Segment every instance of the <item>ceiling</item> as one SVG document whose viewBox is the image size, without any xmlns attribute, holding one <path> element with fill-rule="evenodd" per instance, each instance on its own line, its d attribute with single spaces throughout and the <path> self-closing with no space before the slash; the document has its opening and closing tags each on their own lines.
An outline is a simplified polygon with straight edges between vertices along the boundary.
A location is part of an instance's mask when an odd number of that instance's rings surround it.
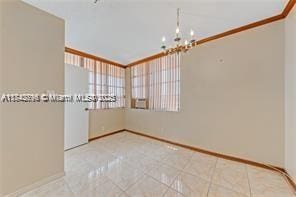
<svg viewBox="0 0 296 197">
<path fill-rule="evenodd" d="M 270 17 L 281 13 L 285 6 L 288 0 L 99 0 L 95 5 L 94 0 L 22 0 L 66 20 L 66 46 L 72 48 L 101 57 L 124 64 L 130 63 L 134 61 L 160 52 L 161 40 L 162 36 L 166 36 L 168 44 L 172 42 L 176 26 L 176 9 L 181 7 L 181 29 L 182 37 L 186 38 L 189 34 L 191 27 L 195 32 L 197 40 L 215 35 L 219 33 Z"/>
</svg>

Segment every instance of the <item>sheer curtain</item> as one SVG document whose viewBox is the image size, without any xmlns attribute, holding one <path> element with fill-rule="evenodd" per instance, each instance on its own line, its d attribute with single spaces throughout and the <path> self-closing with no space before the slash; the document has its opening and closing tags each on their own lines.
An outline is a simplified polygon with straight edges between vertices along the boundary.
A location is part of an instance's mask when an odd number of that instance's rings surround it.
<svg viewBox="0 0 296 197">
<path fill-rule="evenodd" d="M 117 108 L 121 108 L 125 106 L 125 69 L 121 67 L 89 58 L 84 57 L 66 52 L 65 55 L 65 63 L 73 65 L 82 67 L 89 70 L 89 93 L 96 95 L 112 95 L 116 96 L 116 102 L 103 102 L 89 103 L 89 109 L 102 109 Z"/>
<path fill-rule="evenodd" d="M 147 99 L 148 95 L 148 85 L 147 79 L 148 81 L 148 67 L 147 63 L 143 63 L 136 66 L 133 66 L 131 69 L 131 73 L 132 81 L 131 79 L 132 87 L 132 98 L 137 99 Z"/>
<path fill-rule="evenodd" d="M 158 58 L 151 61 L 140 64 L 132 67 L 131 70 L 132 99 L 147 99 L 148 105 L 148 109 L 160 111 L 179 111 L 180 107 L 180 54 L 177 53 Z"/>
</svg>

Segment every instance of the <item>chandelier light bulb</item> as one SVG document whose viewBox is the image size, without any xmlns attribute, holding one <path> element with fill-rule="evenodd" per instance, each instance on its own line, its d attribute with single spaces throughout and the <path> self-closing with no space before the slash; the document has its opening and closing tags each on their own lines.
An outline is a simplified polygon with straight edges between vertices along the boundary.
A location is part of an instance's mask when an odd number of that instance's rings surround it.
<svg viewBox="0 0 296 197">
<path fill-rule="evenodd" d="M 176 34 L 179 34 L 180 30 L 178 26 L 176 29 Z"/>
<path fill-rule="evenodd" d="M 194 31 L 192 29 L 190 32 L 191 37 L 195 36 L 194 35 Z"/>
<path fill-rule="evenodd" d="M 161 48 L 164 52 L 166 54 L 174 53 L 177 52 L 177 53 L 182 52 L 186 52 L 196 45 L 195 40 L 194 30 L 192 29 L 191 28 L 189 33 L 190 35 L 191 36 L 189 40 L 183 40 L 181 37 L 181 35 L 183 35 L 180 30 L 180 8 L 178 8 L 177 11 L 177 17 L 175 33 L 175 38 L 173 39 L 174 43 L 172 47 L 169 42 L 167 47 L 165 43 L 166 41 L 166 39 L 163 35 L 162 40 L 162 44 Z"/>
</svg>

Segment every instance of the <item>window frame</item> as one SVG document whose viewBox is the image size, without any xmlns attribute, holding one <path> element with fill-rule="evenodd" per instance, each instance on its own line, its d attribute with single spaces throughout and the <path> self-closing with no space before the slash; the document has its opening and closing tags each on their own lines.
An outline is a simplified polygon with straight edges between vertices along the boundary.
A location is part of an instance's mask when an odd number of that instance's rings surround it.
<svg viewBox="0 0 296 197">
<path fill-rule="evenodd" d="M 140 109 L 154 111 L 177 112 L 181 111 L 180 96 L 180 88 L 181 84 L 180 77 L 180 54 L 176 53 L 175 54 L 171 54 L 142 63 L 135 65 L 131 66 L 131 73 L 130 78 L 131 82 L 130 86 L 131 92 L 131 108 L 136 109 L 135 103 L 137 99 L 146 99 L 147 104 L 145 109 L 142 108 Z M 137 78 L 141 78 L 142 84 L 136 81 Z M 163 101 L 165 98 L 166 102 Z M 143 90 L 136 90 L 141 89 Z"/>
<path fill-rule="evenodd" d="M 88 108 L 90 110 L 100 110 L 111 109 L 124 108 L 125 106 L 126 93 L 125 78 L 125 68 L 109 63 L 101 61 L 97 59 L 82 56 L 68 52 L 65 52 L 65 63 L 68 64 L 81 67 L 88 70 L 89 74 L 88 81 L 88 88 L 89 94 L 98 95 L 98 90 L 101 89 L 100 94 L 114 94 L 116 97 L 116 102 L 106 103 L 97 102 L 93 102 L 89 103 Z M 101 79 L 100 83 L 97 79 Z"/>
</svg>

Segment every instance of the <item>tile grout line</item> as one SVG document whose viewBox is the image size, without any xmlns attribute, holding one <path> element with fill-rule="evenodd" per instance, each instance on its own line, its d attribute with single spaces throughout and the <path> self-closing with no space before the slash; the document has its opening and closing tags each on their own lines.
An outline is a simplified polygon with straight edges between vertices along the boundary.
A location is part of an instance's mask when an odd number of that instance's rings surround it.
<svg viewBox="0 0 296 197">
<path fill-rule="evenodd" d="M 171 187 L 174 183 L 174 182 L 183 171 L 184 170 L 181 170 L 177 168 L 176 168 L 173 166 L 171 166 L 163 162 L 164 159 L 170 156 L 171 153 L 168 154 L 168 155 L 164 157 L 159 161 L 161 163 L 158 165 L 162 165 L 162 166 L 174 169 L 178 171 L 177 175 L 175 177 L 170 184 L 171 185 L 167 185 L 163 183 L 162 183 L 153 177 L 148 174 L 147 175 L 155 180 L 160 183 L 165 185 L 167 188 L 166 192 L 164 192 L 165 193 L 161 196 L 165 196 L 166 193 L 169 193 L 167 192 L 171 189 L 175 191 L 179 194 L 183 195 L 183 194 L 177 191 L 173 188 Z M 188 165 L 190 161 L 185 166 L 183 169 Z M 188 160 L 191 160 L 192 156 L 191 158 Z M 192 155 L 193 157 L 193 154 Z"/>
<path fill-rule="evenodd" d="M 256 162 L 243 159 L 234 157 L 232 156 L 225 155 L 218 153 L 190 146 L 182 144 L 164 139 L 156 137 L 142 133 L 126 129 L 125 128 L 125 132 L 151 139 L 156 141 L 160 141 L 164 143 L 173 145 L 179 147 L 192 150 L 196 152 L 198 152 L 209 155 L 218 157 L 219 158 L 226 160 L 234 161 L 235 162 L 242 163 L 270 170 L 274 171 L 274 169 L 270 168 L 270 166 L 265 164 L 259 163 Z M 285 170 L 281 168 L 274 166 L 274 168 L 278 168 L 281 170 Z"/>
<path fill-rule="evenodd" d="M 235 162 L 242 164 L 249 165 L 264 169 L 272 171 L 275 171 L 274 169 L 270 168 L 270 166 L 264 164 L 258 165 L 256 164 L 260 164 L 261 163 L 251 162 L 246 160 L 244 161 L 237 161 L 237 159 L 240 160 L 242 159 L 234 158 L 229 158 L 229 156 L 225 156 L 228 158 L 223 157 L 223 155 L 221 156 L 215 156 L 218 157 L 220 159 L 227 160 Z M 135 135 L 138 135 L 144 137 L 149 138 L 156 141 L 160 141 L 166 144 L 173 144 L 173 145 L 187 149 L 192 149 L 189 147 L 185 147 L 181 144 L 180 144 L 173 142 L 165 140 L 155 137 L 144 134 L 137 132 L 129 130 L 124 130 Z M 197 150 L 193 150 L 195 151 L 210 155 L 212 154 L 202 152 Z M 237 192 L 232 189 L 228 188 L 225 189 L 229 189 L 232 191 Z M 245 163 L 245 162 L 249 162 L 250 163 Z M 241 194 L 243 193 L 239 192 L 237 193 L 241 193 Z M 220 186 L 224 187 L 221 185 L 220 185 Z M 272 167 L 275 168 L 277 167 Z M 246 195 L 245 193 L 244 195 Z M 263 167 L 264 166 L 266 167 Z M 290 192 L 291 194 L 291 191 Z"/>
<path fill-rule="evenodd" d="M 159 160 L 160 164 L 158 165 L 168 167 L 168 168 L 172 168 L 179 171 L 179 173 L 177 173 L 176 177 L 172 180 L 172 184 L 171 182 L 170 185 L 167 185 L 161 182 L 152 176 L 145 172 L 145 174 L 159 183 L 160 183 L 166 186 L 167 188 L 167 189 L 162 196 L 166 196 L 164 195 L 171 189 L 174 189 L 172 188 L 171 188 L 171 184 L 172 186 L 174 182 L 181 172 L 180 170 L 172 166 L 170 166 L 162 162 L 163 159 L 162 158 L 160 162 Z M 154 169 L 153 167 L 150 171 Z M 156 165 L 155 168 L 157 167 Z"/>
<path fill-rule="evenodd" d="M 210 179 L 209 185 L 207 193 L 207 197 L 209 194 L 210 190 L 212 186 L 212 180 L 214 176 L 216 169 L 218 161 L 218 159 L 220 158 L 216 157 L 216 160 L 214 168 L 212 175 Z"/>
<path fill-rule="evenodd" d="M 171 184 L 170 185 L 169 187 L 168 185 L 168 190 L 165 192 L 163 196 L 171 189 L 180 194 L 184 196 L 183 194 L 178 191 L 177 191 L 173 188 L 172 187 L 172 186 L 177 178 L 182 174 L 182 172 L 180 169 L 178 173 L 176 176 L 173 180 Z"/>
<path fill-rule="evenodd" d="M 76 197 L 76 195 L 70 186 L 67 180 L 64 179 L 64 176 L 63 179 L 65 182 L 70 191 L 73 195 L 75 197 Z M 66 173 L 65 171 L 65 175 L 66 177 Z"/>
<path fill-rule="evenodd" d="M 137 179 L 136 177 L 136 181 L 125 189 L 125 190 L 123 189 L 118 185 L 110 178 L 107 176 L 108 179 L 121 190 L 125 193 L 127 194 L 127 193 L 126 191 L 139 182 L 140 182 L 140 180 L 144 178 L 144 174 L 142 175 L 140 175 Z M 129 167 L 133 169 L 133 166 L 129 164 L 129 163 L 122 160 L 122 162 L 124 162 Z M 139 170 L 138 167 L 137 170 Z"/>
<path fill-rule="evenodd" d="M 190 175 L 198 178 L 210 183 L 211 181 L 211 179 L 213 175 L 211 175 L 211 178 L 209 180 L 205 178 L 198 175 L 194 174 L 191 172 L 186 171 L 184 170 L 187 166 L 181 171 L 184 173 L 188 175 Z M 213 167 L 214 168 L 213 171 L 215 170 L 216 164 L 218 158 L 214 156 L 210 156 L 215 158 L 215 163 Z"/>
<path fill-rule="evenodd" d="M 183 195 L 183 194 L 179 192 L 172 188 L 173 185 L 177 178 L 183 173 L 185 173 L 202 179 L 204 179 L 200 177 L 184 171 L 184 170 L 190 163 L 193 159 L 195 153 L 193 153 L 188 161 L 181 170 L 179 169 L 161 162 L 161 165 L 178 170 L 178 171 L 169 186 L 165 184 L 153 177 L 149 175 L 146 171 L 142 171 L 144 173 L 134 182 L 136 183 L 132 184 L 124 190 L 122 189 L 108 177 L 107 176 L 105 177 L 109 180 L 123 192 L 123 194 L 130 196 L 125 192 L 128 190 L 136 184 L 143 180 L 145 176 L 147 176 L 151 178 L 157 182 L 165 186 L 166 186 L 167 190 L 163 192 L 163 196 L 165 196 L 169 191 L 171 189 L 178 193 L 178 194 Z M 209 181 L 209 186 L 207 192 L 207 196 L 209 196 L 212 186 L 215 185 L 213 181 L 214 176 L 217 170 L 217 166 L 220 158 L 216 157 L 214 158 L 216 159 L 212 172 L 212 174 Z M 252 197 L 252 191 L 250 175 L 248 168 L 248 165 L 244 164 L 244 171 L 246 172 L 249 188 L 249 193 L 250 197 Z M 218 185 L 218 186 L 231 191 L 236 192 L 238 192 L 222 185 Z M 128 142 L 122 138 L 121 137 L 123 145 L 129 145 L 129 142 Z M 69 185 L 67 181 L 66 184 L 72 193 L 76 196 Z M 117 157 L 121 156 L 120 155 L 120 153 L 113 155 L 112 153 L 108 153 L 108 154 Z M 129 167 L 134 167 L 131 164 L 124 161 Z M 153 159 L 145 154 L 142 154 L 146 157 Z M 156 165 L 152 168 L 157 168 L 158 164 L 154 164 Z M 141 171 L 140 167 L 136 167 L 136 169 Z M 87 161 L 88 164 L 92 166 L 92 164 Z M 96 151 L 97 150 L 92 148 L 94 147 L 89 147 L 92 149 Z M 163 161 L 163 159 L 160 160 Z M 172 152 L 167 152 L 170 153 Z M 225 159 L 220 159 L 223 160 Z"/>
<path fill-rule="evenodd" d="M 172 187 L 172 186 L 174 182 L 178 177 L 178 176 L 182 174 L 182 173 L 190 175 L 203 180 L 208 182 L 209 183 L 211 182 L 203 178 L 192 174 L 185 171 L 184 170 L 190 163 L 193 159 L 195 153 L 193 152 L 189 159 L 188 160 L 187 164 L 181 169 L 178 169 L 172 166 L 166 164 L 161 161 L 161 164 L 159 165 L 162 165 L 166 167 L 173 168 L 179 171 L 179 172 L 173 180 L 171 184 L 169 186 L 163 183 L 151 176 L 145 172 L 146 175 L 158 182 L 168 187 L 168 190 L 162 195 L 164 195 L 171 189 L 182 195 L 183 195 L 183 194 L 177 191 L 173 188 Z M 218 159 L 219 158 L 215 157 L 215 164 L 214 169 L 215 171 L 215 167 Z M 166 156 L 167 157 L 170 155 Z"/>
<path fill-rule="evenodd" d="M 193 156 L 195 153 L 193 153 L 187 164 L 186 164 L 182 170 L 180 170 L 176 168 L 175 169 L 179 171 L 179 172 L 173 180 L 169 187 L 168 191 L 163 195 L 165 195 L 169 190 L 170 189 L 171 189 L 178 193 L 178 194 L 182 194 L 180 195 L 184 196 L 184 194 L 178 191 L 173 188 L 172 187 L 172 186 L 177 178 L 182 174 L 188 174 L 190 173 L 186 173 L 184 170 L 189 164 L 192 160 Z M 174 168 L 173 166 L 172 168 Z M 193 174 L 192 176 L 194 176 Z"/>
<path fill-rule="evenodd" d="M 157 182 L 165 186 L 165 188 L 166 186 L 168 190 L 165 191 L 163 195 L 164 196 L 170 188 L 169 186 L 161 182 L 152 176 L 148 175 L 150 174 L 144 174 L 147 176 Z"/>
<path fill-rule="evenodd" d="M 248 167 L 246 164 L 245 168 L 247 175 L 249 187 L 250 197 L 252 197 L 252 188 L 251 187 L 249 173 Z"/>
<path fill-rule="evenodd" d="M 124 193 L 126 194 L 125 190 L 124 190 L 118 185 L 109 177 L 106 175 L 104 175 L 106 178 L 107 179 L 113 184 L 117 187 Z M 110 152 L 111 155 L 116 157 L 118 156 L 116 156 L 111 153 Z M 126 191 L 128 189 L 127 187 Z M 119 159 L 121 160 L 120 157 Z M 129 195 L 128 194 L 128 196 L 129 196 Z"/>
<path fill-rule="evenodd" d="M 252 197 L 247 195 L 249 194 L 245 194 L 243 191 L 234 190 L 236 189 L 232 188 L 231 188 L 227 186 L 220 184 L 216 184 L 219 186 L 231 191 L 239 194 L 242 195 L 249 197 Z M 231 161 L 232 162 L 236 163 L 240 165 L 244 168 L 244 172 L 246 168 L 245 168 L 247 164 L 240 164 L 239 162 Z M 246 178 L 248 179 L 246 180 L 249 181 L 248 178 L 248 175 Z M 250 186 L 249 188 L 249 192 L 250 194 Z M 249 182 L 248 181 L 248 185 L 249 185 Z"/>
<path fill-rule="evenodd" d="M 174 189 L 172 186 L 174 183 L 176 179 L 177 181 L 177 178 L 183 173 L 180 171 L 173 180 L 169 187 L 168 188 L 167 192 L 165 194 L 169 192 L 169 190 L 172 190 L 178 193 L 178 194 L 182 194 L 180 195 L 184 196 L 184 194 Z"/>
<path fill-rule="evenodd" d="M 143 176 L 139 176 L 136 180 L 135 183 L 132 184 L 124 190 L 125 189 L 123 189 L 109 177 L 106 175 L 104 175 L 106 179 L 110 181 L 113 184 L 126 195 L 129 196 L 126 191 L 132 187 L 134 185 L 140 181 L 141 178 L 142 180 Z M 103 147 L 108 153 L 109 154 L 114 157 L 118 158 L 124 163 L 127 165 L 129 166 L 127 167 L 133 168 L 133 166 L 129 163 L 120 158 L 117 154 L 111 151 L 104 147 Z M 123 139 L 124 137 L 124 136 L 120 138 L 118 139 Z M 94 167 L 96 166 L 91 165 Z M 139 170 L 138 167 L 137 169 Z"/>
<path fill-rule="evenodd" d="M 171 168 L 179 171 L 175 178 L 171 181 L 173 182 L 169 184 L 171 185 L 167 185 L 158 180 L 152 176 L 148 174 L 150 172 L 144 171 L 143 170 L 144 176 L 140 179 L 144 179 L 145 175 L 146 176 L 163 185 L 167 188 L 167 189 L 162 196 L 164 196 L 170 189 L 174 189 L 170 187 L 172 186 L 174 182 L 181 173 L 182 171 L 172 166 L 168 165 L 164 163 L 163 164 L 163 159 L 167 157 L 169 156 L 169 154 L 164 157 L 164 158 L 160 158 L 160 160 L 157 160 L 152 157 L 151 157 L 147 155 L 144 155 L 147 157 L 154 160 L 154 161 L 158 161 L 161 163 L 158 165 L 161 165 L 165 167 Z M 140 180 L 138 180 L 135 184 L 131 185 L 127 190 L 138 182 L 140 182 Z M 156 168 L 158 167 L 156 166 L 153 167 L 153 168 L 148 171 L 151 171 Z M 180 192 L 175 191 L 178 193 Z"/>
</svg>

